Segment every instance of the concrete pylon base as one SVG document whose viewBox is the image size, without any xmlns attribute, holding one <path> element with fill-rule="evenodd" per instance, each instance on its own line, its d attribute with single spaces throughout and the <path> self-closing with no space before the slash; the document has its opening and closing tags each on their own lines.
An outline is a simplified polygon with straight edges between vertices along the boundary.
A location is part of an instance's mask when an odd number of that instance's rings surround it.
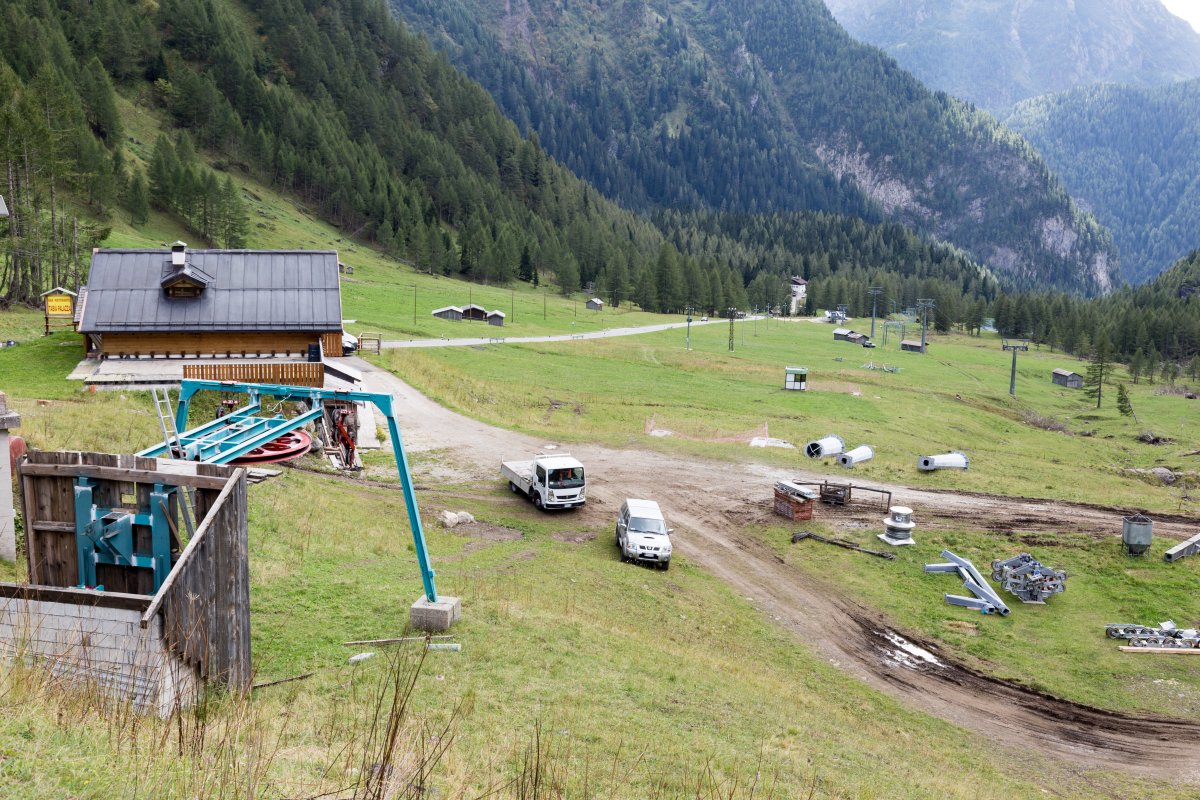
<svg viewBox="0 0 1200 800">
<path fill-rule="evenodd" d="M 885 533 L 883 534 L 878 534 L 877 538 L 886 543 L 893 546 L 915 545 L 915 540 L 910 536 L 900 539 L 891 538 Z"/>
<path fill-rule="evenodd" d="M 461 602 L 458 597 L 440 596 L 437 602 L 430 602 L 426 597 L 422 596 L 410 608 L 410 624 L 414 629 L 432 632 L 438 632 L 448 630 L 454 622 L 461 618 Z"/>
</svg>

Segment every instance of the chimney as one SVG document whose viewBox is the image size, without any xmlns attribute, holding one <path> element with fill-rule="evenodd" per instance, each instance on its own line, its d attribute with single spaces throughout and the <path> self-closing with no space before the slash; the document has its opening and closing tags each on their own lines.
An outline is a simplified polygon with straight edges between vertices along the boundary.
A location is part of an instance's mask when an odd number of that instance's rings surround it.
<svg viewBox="0 0 1200 800">
<path fill-rule="evenodd" d="M 186 252 L 187 244 L 181 241 L 176 241 L 171 246 L 171 264 L 173 268 L 178 269 L 186 266 Z"/>
</svg>

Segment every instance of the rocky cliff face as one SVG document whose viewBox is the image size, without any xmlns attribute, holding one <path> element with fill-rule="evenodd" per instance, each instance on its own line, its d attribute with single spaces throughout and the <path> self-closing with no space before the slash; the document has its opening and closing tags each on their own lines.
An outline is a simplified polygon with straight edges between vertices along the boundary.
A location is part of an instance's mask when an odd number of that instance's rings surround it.
<svg viewBox="0 0 1200 800">
<path fill-rule="evenodd" d="M 1094 83 L 1120 83 L 1151 87 L 1200 76 L 1200 36 L 1184 21 L 1170 14 L 1159 0 L 1002 0 L 986 3 L 969 0 L 825 0 L 835 17 L 854 37 L 882 48 L 928 85 L 999 113 L 1025 98 Z"/>
</svg>

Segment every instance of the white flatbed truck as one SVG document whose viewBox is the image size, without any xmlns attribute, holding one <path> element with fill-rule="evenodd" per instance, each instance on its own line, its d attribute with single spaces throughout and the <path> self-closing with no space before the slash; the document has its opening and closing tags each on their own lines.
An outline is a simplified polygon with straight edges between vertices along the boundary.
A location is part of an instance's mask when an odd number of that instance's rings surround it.
<svg viewBox="0 0 1200 800">
<path fill-rule="evenodd" d="M 538 454 L 532 460 L 502 462 L 500 470 L 503 478 L 507 480 L 512 492 L 527 496 L 538 509 L 556 509 L 582 507 L 586 501 L 585 475 L 583 465 L 568 454 Z"/>
</svg>

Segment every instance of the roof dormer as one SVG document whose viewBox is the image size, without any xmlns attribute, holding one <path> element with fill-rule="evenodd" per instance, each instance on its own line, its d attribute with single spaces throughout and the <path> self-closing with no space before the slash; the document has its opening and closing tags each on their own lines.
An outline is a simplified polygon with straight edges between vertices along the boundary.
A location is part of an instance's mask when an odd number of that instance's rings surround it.
<svg viewBox="0 0 1200 800">
<path fill-rule="evenodd" d="M 169 263 L 164 268 L 164 274 L 160 284 L 166 295 L 173 298 L 197 298 L 212 281 L 212 277 L 189 262 L 186 243 L 177 241 L 171 245 Z"/>
</svg>

